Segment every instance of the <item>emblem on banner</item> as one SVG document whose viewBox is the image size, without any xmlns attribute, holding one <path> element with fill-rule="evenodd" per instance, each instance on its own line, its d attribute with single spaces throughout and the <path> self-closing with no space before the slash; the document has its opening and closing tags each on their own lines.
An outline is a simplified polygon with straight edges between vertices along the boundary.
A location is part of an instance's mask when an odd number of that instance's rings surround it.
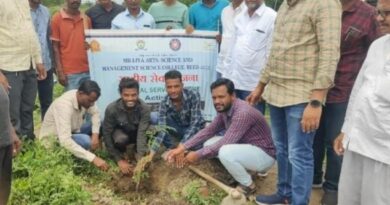
<svg viewBox="0 0 390 205">
<path fill-rule="evenodd" d="M 178 51 L 181 47 L 181 43 L 179 39 L 172 39 L 169 44 L 171 49 L 174 51 Z"/>
<path fill-rule="evenodd" d="M 137 49 L 135 50 L 145 50 L 145 41 L 143 40 L 138 40 L 136 43 Z"/>
</svg>

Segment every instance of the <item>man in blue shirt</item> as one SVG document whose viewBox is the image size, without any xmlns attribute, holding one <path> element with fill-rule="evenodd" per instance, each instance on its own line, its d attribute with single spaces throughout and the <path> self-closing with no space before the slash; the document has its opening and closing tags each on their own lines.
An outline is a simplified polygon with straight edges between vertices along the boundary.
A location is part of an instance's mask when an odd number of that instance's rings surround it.
<svg viewBox="0 0 390 205">
<path fill-rule="evenodd" d="M 158 123 L 161 126 L 169 126 L 175 130 L 169 130 L 168 133 L 162 132 L 156 137 L 156 141 L 152 144 L 151 152 L 154 153 L 158 151 L 161 143 L 169 149 L 175 147 L 179 142 L 183 143 L 195 135 L 199 130 L 203 129 L 205 123 L 201 111 L 201 101 L 199 93 L 188 89 L 183 88 L 182 77 L 181 72 L 172 69 L 165 74 L 165 85 L 167 94 L 160 104 L 159 110 Z"/>
<path fill-rule="evenodd" d="M 41 0 L 29 0 L 29 4 L 31 9 L 31 15 L 32 19 L 37 35 L 41 48 L 41 53 L 44 66 L 47 72 L 47 78 L 43 80 L 38 81 L 38 96 L 40 101 L 41 111 L 41 120 L 44 116 L 52 101 L 53 95 L 53 79 L 52 52 L 52 48 L 50 40 L 50 13 L 46 6 L 41 5 Z"/>
<path fill-rule="evenodd" d="M 229 3 L 225 0 L 200 0 L 190 6 L 189 11 L 189 21 L 192 26 L 197 30 L 222 31 L 221 30 L 221 13 L 224 7 L 225 8 Z"/>
<path fill-rule="evenodd" d="M 112 21 L 111 25 L 111 29 L 118 29 L 133 30 L 154 29 L 155 27 L 155 20 L 150 14 L 143 11 L 140 6 L 141 0 L 126 0 L 127 9 L 124 11 L 118 14 Z"/>
</svg>

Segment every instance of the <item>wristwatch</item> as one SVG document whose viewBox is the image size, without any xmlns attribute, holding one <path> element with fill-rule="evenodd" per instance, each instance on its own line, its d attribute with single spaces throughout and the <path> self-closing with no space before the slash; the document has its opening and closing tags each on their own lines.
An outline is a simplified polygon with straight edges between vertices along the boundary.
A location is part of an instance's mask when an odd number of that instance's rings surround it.
<svg viewBox="0 0 390 205">
<path fill-rule="evenodd" d="M 321 101 L 314 99 L 309 101 L 309 105 L 314 108 L 317 108 L 322 106 L 322 105 Z"/>
</svg>

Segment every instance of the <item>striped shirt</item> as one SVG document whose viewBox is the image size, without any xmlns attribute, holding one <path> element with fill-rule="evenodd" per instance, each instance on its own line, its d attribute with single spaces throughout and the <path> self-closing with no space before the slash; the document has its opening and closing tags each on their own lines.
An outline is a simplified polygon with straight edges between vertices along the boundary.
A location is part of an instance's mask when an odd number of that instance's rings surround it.
<svg viewBox="0 0 390 205">
<path fill-rule="evenodd" d="M 267 84 L 263 97 L 267 102 L 275 106 L 283 107 L 308 102 L 313 89 L 328 89 L 332 87 L 335 73 L 340 54 L 341 15 L 342 11 L 339 0 L 286 0 L 280 7 L 276 21 L 271 51 L 267 64 L 261 75 L 261 82 Z"/>
<path fill-rule="evenodd" d="M 197 151 L 200 158 L 213 157 L 217 155 L 219 150 L 223 145 L 232 144 L 250 144 L 258 147 L 265 151 L 271 157 L 275 158 L 275 150 L 271 136 L 271 131 L 263 115 L 256 109 L 240 99 L 235 99 L 230 110 L 227 112 L 219 113 L 211 123 L 205 128 L 200 131 L 193 137 L 183 144 L 188 150 L 200 144 L 213 137 L 222 130 L 226 130 L 223 138 L 214 144 L 203 148 Z"/>
</svg>

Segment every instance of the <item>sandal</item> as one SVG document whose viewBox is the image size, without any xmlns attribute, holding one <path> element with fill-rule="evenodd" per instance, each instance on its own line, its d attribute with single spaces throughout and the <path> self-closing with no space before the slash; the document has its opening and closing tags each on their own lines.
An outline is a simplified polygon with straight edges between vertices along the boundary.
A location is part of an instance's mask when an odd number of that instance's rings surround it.
<svg viewBox="0 0 390 205">
<path fill-rule="evenodd" d="M 236 190 L 243 194 L 247 197 L 249 197 L 249 196 L 254 194 L 256 191 L 256 187 L 255 185 L 252 189 L 250 186 L 246 186 L 239 184 L 236 188 Z"/>
</svg>

